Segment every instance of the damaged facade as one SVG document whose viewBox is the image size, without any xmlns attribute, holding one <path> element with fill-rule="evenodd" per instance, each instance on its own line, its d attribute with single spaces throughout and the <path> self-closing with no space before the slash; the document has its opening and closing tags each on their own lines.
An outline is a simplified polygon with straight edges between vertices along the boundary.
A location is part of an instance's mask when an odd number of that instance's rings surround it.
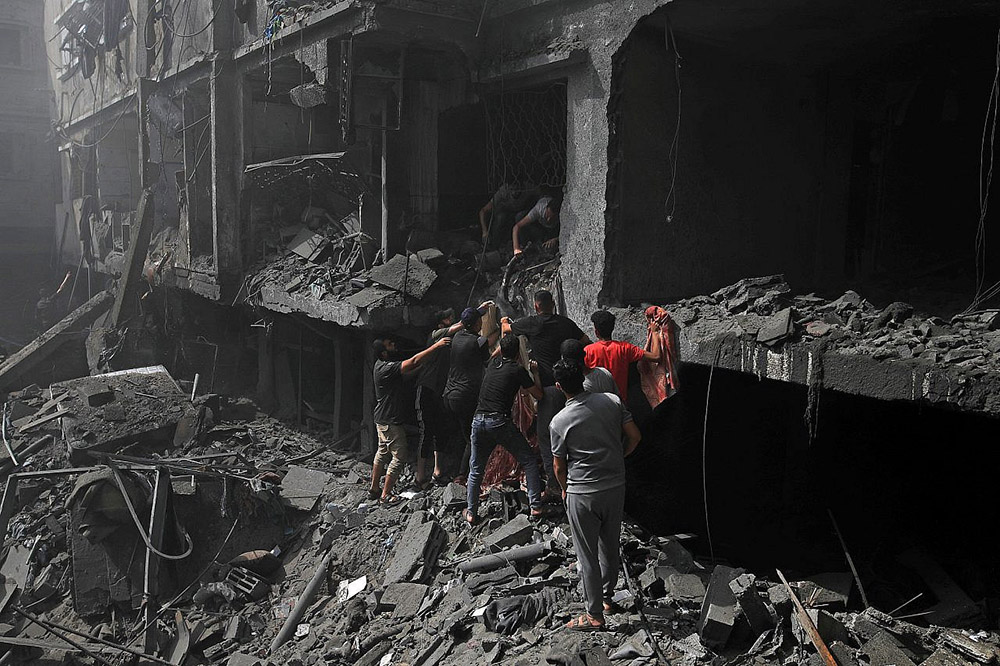
<svg viewBox="0 0 1000 666">
<path fill-rule="evenodd" d="M 661 304 L 677 326 L 683 390 L 656 410 L 635 390 L 629 405 L 643 425 L 644 445 L 630 473 L 629 511 L 658 533 L 697 532 L 697 548 L 763 570 L 792 560 L 812 572 L 843 566 L 841 544 L 830 529 L 838 520 L 879 586 L 877 609 L 895 607 L 902 590 L 927 589 L 921 613 L 958 588 L 961 614 L 996 620 L 995 557 L 982 551 L 981 527 L 1000 519 L 992 494 L 1000 387 L 994 252 L 979 236 L 994 218 L 977 183 L 985 95 L 997 66 L 994 4 L 921 0 L 904 9 L 802 2 L 519 0 L 488 1 L 60 0 L 44 3 L 62 191 L 54 216 L 59 259 L 78 274 L 72 316 L 0 369 L 0 389 L 11 392 L 31 383 L 96 395 L 66 383 L 161 365 L 179 382 L 172 394 L 250 394 L 271 415 L 317 426 L 340 446 L 313 466 L 351 480 L 336 492 L 357 494 L 367 469 L 350 458 L 375 446 L 370 340 L 388 330 L 420 349 L 437 310 L 495 298 L 508 313 L 529 312 L 531 291 L 551 287 L 563 312 L 582 325 L 599 306 L 618 314 L 618 337 L 645 344 L 644 305 Z M 327 565 L 348 583 L 381 571 L 398 539 L 422 529 L 435 564 L 412 565 L 390 588 L 366 600 L 376 624 L 331 627 L 337 637 L 365 626 L 365 642 L 325 644 L 326 663 L 376 663 L 393 650 L 383 614 L 425 624 L 405 655 L 419 663 L 500 660 L 504 650 L 532 651 L 539 637 L 526 630 L 512 646 L 489 635 L 467 655 L 440 634 L 468 636 L 452 614 L 488 606 L 479 595 L 495 582 L 516 596 L 543 594 L 535 578 L 565 575 L 557 555 L 471 589 L 439 578 L 482 550 L 458 533 L 446 493 L 436 492 L 376 518 L 398 530 L 379 554 L 353 552 L 366 528 L 362 511 L 297 506 L 303 558 L 283 598 Z M 794 611 L 777 583 L 741 579 L 739 571 L 664 562 L 672 548 L 644 537 L 630 547 L 634 572 L 663 611 L 654 621 L 676 659 L 709 660 L 705 647 L 724 652 L 733 626 L 744 662 L 791 659 Z M 836 618 L 807 597 L 820 633 L 841 650 L 836 663 L 954 663 L 997 659 L 948 633 L 918 630 L 874 611 Z M 511 264 L 509 250 L 479 245 L 478 210 L 504 184 L 547 186 L 562 198 L 558 253 L 535 250 L 527 263 Z M 179 457 L 220 454 L 205 437 L 254 454 L 223 459 L 224 477 L 288 471 L 321 446 L 285 453 L 274 423 L 213 427 L 188 401 L 168 419 Z M 263 622 L 249 614 L 234 627 L 203 626 L 189 644 L 212 664 L 241 643 L 257 655 L 290 608 Z M 274 538 L 218 545 L 216 529 L 195 540 L 203 564 L 278 544 L 284 519 L 257 483 L 235 493 L 248 515 L 273 517 Z M 228 496 L 230 481 L 196 482 L 191 465 L 168 454 L 177 514 Z M 236 567 L 217 574 L 200 610 L 261 601 Z M 89 602 L 136 607 L 143 581 L 124 562 Z M 63 437 L 79 416 L 49 394 L 22 396 L 36 419 L 59 418 Z M 128 391 L 161 394 L 102 379 L 126 412 L 88 402 L 112 422 L 128 422 Z M 331 564 L 318 555 L 344 534 L 356 562 Z M 512 517 L 504 494 L 493 498 L 491 531 Z M 656 658 L 636 624 L 634 664 Z M 98 429 L 79 426 L 76 441 L 104 440 Z M 939 540 L 912 544 L 932 524 Z M 724 590 L 711 622 L 713 588 Z M 214 527 L 239 513 L 223 508 Z M 299 644 L 316 640 L 307 623 Z"/>
</svg>

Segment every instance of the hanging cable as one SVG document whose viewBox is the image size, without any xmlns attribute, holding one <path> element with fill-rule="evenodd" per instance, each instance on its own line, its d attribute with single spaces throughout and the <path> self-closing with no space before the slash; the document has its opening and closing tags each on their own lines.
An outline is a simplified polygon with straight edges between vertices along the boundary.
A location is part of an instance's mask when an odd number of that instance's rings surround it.
<svg viewBox="0 0 1000 666">
<path fill-rule="evenodd" d="M 674 133 L 667 157 L 671 171 L 669 189 L 664 203 L 668 223 L 672 222 L 676 208 L 677 201 L 676 192 L 676 182 L 682 111 L 682 92 L 680 72 L 682 58 L 677 47 L 677 43 L 668 17 L 667 16 L 664 34 L 665 46 L 668 53 L 672 50 L 674 55 L 674 78 L 676 86 L 677 97 L 676 120 Z"/>
</svg>

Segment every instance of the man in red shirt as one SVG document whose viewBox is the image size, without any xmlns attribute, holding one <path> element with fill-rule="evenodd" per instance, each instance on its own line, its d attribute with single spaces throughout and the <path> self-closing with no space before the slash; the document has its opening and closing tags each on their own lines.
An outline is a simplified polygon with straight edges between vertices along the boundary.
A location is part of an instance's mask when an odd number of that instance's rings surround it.
<svg viewBox="0 0 1000 666">
<path fill-rule="evenodd" d="M 612 336 L 616 320 L 613 314 L 602 309 L 593 313 L 591 318 L 598 341 L 588 345 L 585 349 L 585 361 L 588 367 L 603 367 L 610 371 L 618 387 L 622 402 L 627 404 L 628 375 L 629 365 L 640 360 L 660 361 L 660 335 L 652 336 L 652 350 L 646 351 L 628 342 L 613 340 Z M 650 330 L 655 332 L 659 330 L 659 325 L 651 321 Z"/>
</svg>

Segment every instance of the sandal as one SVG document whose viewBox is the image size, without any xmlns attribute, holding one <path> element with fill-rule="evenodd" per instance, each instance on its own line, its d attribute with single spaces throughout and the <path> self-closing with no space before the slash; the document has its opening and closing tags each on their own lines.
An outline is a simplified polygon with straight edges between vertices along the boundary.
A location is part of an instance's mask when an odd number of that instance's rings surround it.
<svg viewBox="0 0 1000 666">
<path fill-rule="evenodd" d="M 447 486 L 450 482 L 446 475 L 440 474 L 433 474 L 430 480 L 430 483 L 438 487 L 442 487 Z"/>
<path fill-rule="evenodd" d="M 384 506 L 393 506 L 402 502 L 405 499 L 399 495 L 393 495 L 388 497 L 382 497 L 379 499 L 379 503 Z"/>
<path fill-rule="evenodd" d="M 597 620 L 587 613 L 584 613 L 566 624 L 564 628 L 574 631 L 586 632 L 597 631 L 601 631 L 605 629 L 605 622 Z"/>
<path fill-rule="evenodd" d="M 476 525 L 479 521 L 479 517 L 471 512 L 468 508 L 462 509 L 462 516 L 465 521 L 471 526 Z"/>
<path fill-rule="evenodd" d="M 530 517 L 536 519 L 543 519 L 551 516 L 554 512 L 551 506 L 543 506 L 539 507 L 531 508 L 529 514 Z"/>
</svg>

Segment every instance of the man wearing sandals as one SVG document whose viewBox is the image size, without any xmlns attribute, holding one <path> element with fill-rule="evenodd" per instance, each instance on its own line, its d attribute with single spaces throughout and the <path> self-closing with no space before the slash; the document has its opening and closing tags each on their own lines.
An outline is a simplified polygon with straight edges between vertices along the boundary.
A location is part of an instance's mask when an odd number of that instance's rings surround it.
<svg viewBox="0 0 1000 666">
<path fill-rule="evenodd" d="M 566 397 L 566 405 L 553 419 L 550 427 L 555 476 L 562 488 L 577 557 L 577 566 L 583 586 L 587 611 L 567 624 L 568 628 L 582 631 L 603 629 L 605 625 L 604 613 L 611 610 L 611 599 L 618 580 L 620 532 L 625 495 L 625 457 L 632 453 L 641 439 L 641 434 L 617 396 L 609 393 L 590 393 L 583 389 L 584 375 L 581 365 L 576 361 L 562 360 L 552 368 L 556 384 Z"/>
<path fill-rule="evenodd" d="M 378 437 L 378 449 L 374 461 L 369 496 L 373 500 L 379 497 L 383 503 L 394 499 L 392 490 L 406 460 L 407 448 L 407 437 L 404 427 L 404 401 L 406 397 L 403 377 L 417 371 L 437 350 L 450 344 L 452 338 L 444 337 L 428 348 L 403 361 L 389 360 L 396 352 L 395 341 L 388 339 L 376 339 L 373 344 L 375 360 L 373 371 L 376 399 L 374 419 Z M 380 494 L 378 483 L 385 471 L 385 480 Z"/>
<path fill-rule="evenodd" d="M 490 361 L 485 371 L 475 414 L 472 422 L 470 471 L 468 476 L 467 497 L 468 507 L 463 512 L 463 517 L 471 524 L 477 523 L 481 483 L 491 453 L 498 444 L 504 446 L 518 461 L 524 470 L 532 516 L 542 514 L 541 505 L 542 479 L 538 468 L 537 457 L 520 431 L 511 420 L 511 413 L 515 397 L 520 390 L 525 390 L 537 399 L 542 395 L 541 385 L 519 364 L 520 342 L 516 336 L 508 334 L 501 338 L 500 345 L 501 354 Z"/>
</svg>

